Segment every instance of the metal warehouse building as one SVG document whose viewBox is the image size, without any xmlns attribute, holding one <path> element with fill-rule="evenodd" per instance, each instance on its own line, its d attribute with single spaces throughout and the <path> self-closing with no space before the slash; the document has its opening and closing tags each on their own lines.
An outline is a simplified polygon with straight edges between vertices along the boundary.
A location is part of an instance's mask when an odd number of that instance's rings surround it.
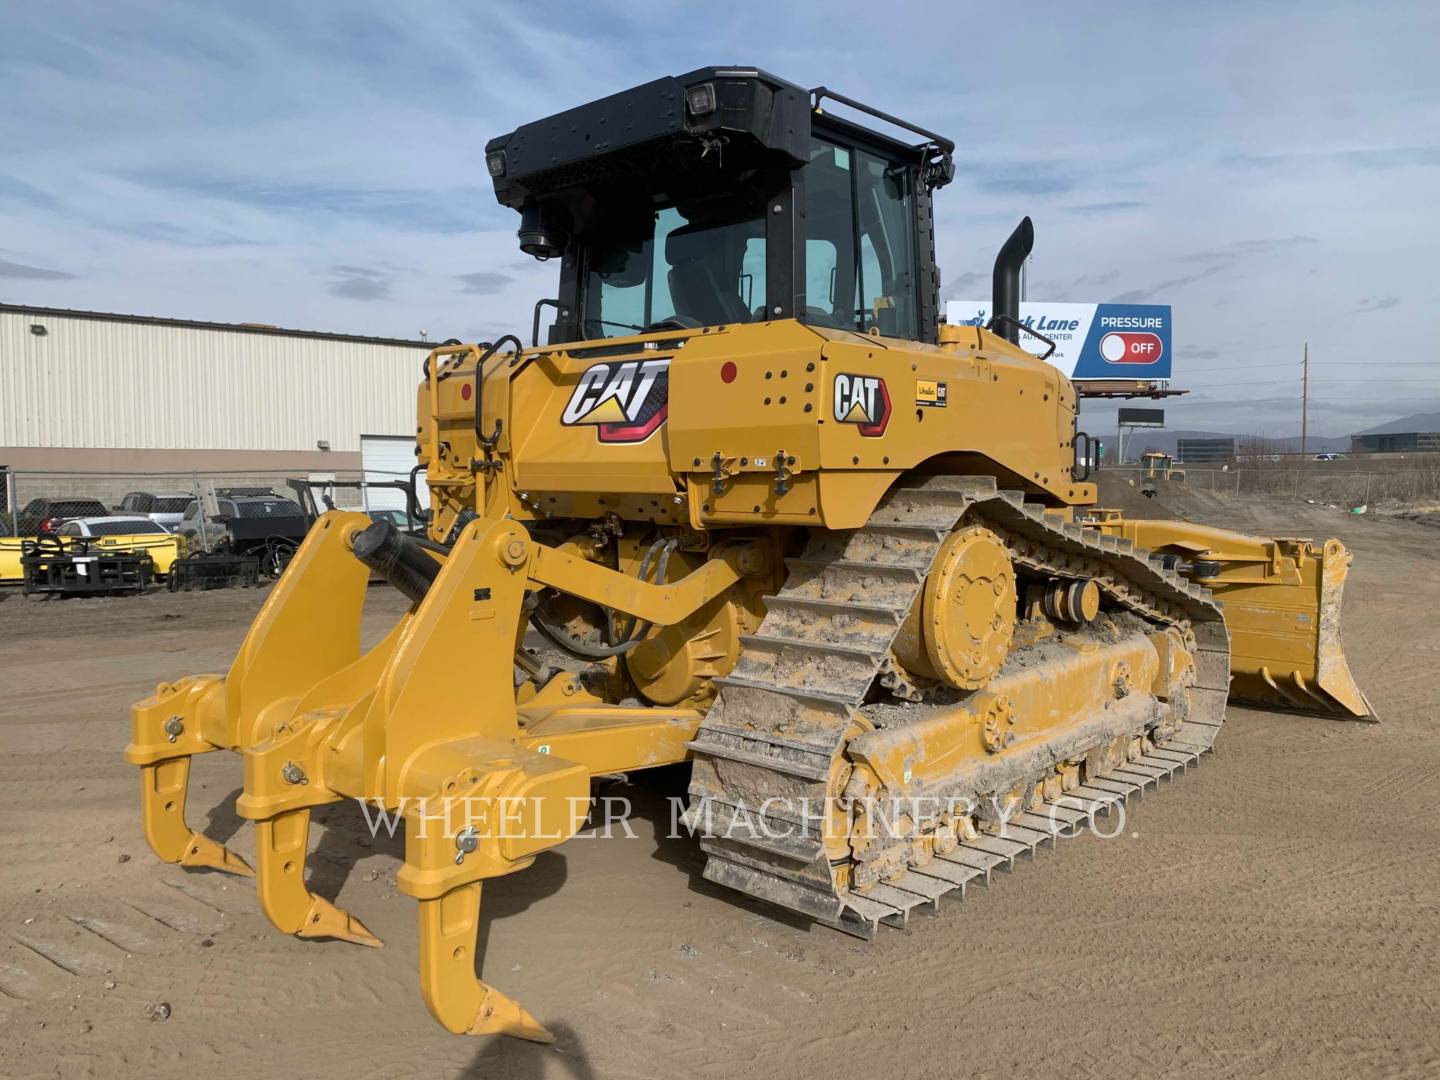
<svg viewBox="0 0 1440 1080">
<path fill-rule="evenodd" d="M 308 471 L 347 473 L 361 469 L 363 437 L 367 456 L 411 465 L 417 384 L 431 343 L 286 329 L 263 325 L 217 323 L 0 304 L 0 465 L 17 472 L 145 473 Z"/>
</svg>

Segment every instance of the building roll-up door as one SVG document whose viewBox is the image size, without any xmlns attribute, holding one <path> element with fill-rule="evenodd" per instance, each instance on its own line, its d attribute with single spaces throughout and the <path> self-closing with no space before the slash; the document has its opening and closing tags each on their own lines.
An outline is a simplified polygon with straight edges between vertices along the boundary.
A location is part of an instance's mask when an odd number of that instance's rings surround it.
<svg viewBox="0 0 1440 1080">
<path fill-rule="evenodd" d="M 406 482 L 416 463 L 414 453 L 415 439 L 408 436 L 361 435 L 362 476 L 367 483 L 380 483 L 392 481 Z M 366 488 L 364 492 L 364 505 L 366 509 L 406 509 L 406 498 L 400 489 Z M 429 509 L 429 494 L 423 469 L 417 476 L 417 494 L 421 509 Z"/>
</svg>

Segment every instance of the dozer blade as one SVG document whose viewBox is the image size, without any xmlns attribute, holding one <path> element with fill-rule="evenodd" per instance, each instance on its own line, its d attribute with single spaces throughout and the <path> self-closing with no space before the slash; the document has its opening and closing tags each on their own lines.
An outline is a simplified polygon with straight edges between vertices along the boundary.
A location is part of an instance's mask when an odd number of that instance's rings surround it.
<svg viewBox="0 0 1440 1080">
<path fill-rule="evenodd" d="M 1127 520 L 1117 517 L 1098 523 L 1100 530 L 1124 537 L 1211 590 L 1222 604 L 1231 645 L 1231 699 L 1343 718 L 1377 720 L 1375 711 L 1351 674 L 1343 652 L 1340 627 L 1343 590 L 1352 557 L 1343 543 L 1331 537 L 1321 545 L 1307 539 L 1258 537 L 1174 520 Z"/>
<path fill-rule="evenodd" d="M 1378 720 L 1375 711 L 1354 678 L 1345 659 L 1340 628 L 1342 597 L 1352 555 L 1339 540 L 1329 539 L 1309 566 L 1300 565 L 1300 581 L 1293 584 L 1219 587 L 1232 640 L 1232 698 L 1349 718 Z"/>
</svg>

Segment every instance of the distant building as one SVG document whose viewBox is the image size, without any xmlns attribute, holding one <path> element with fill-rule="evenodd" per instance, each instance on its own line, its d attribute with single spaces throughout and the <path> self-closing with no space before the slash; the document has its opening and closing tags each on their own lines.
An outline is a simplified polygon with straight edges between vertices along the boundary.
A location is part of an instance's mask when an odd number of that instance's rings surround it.
<svg viewBox="0 0 1440 1080">
<path fill-rule="evenodd" d="M 1217 438 L 1182 438 L 1177 439 L 1176 457 L 1182 462 L 1188 464 L 1203 464 L 1233 461 L 1236 456 L 1236 441 L 1235 437 Z"/>
<path fill-rule="evenodd" d="M 417 387 L 431 342 L 359 335 L 0 304 L 0 466 L 9 499 L 21 503 L 38 496 L 88 496 L 113 504 L 130 491 L 190 491 L 193 473 L 223 473 L 281 485 L 284 477 L 365 471 L 378 480 L 404 479 L 414 462 Z"/>
<path fill-rule="evenodd" d="M 1440 452 L 1440 432 L 1390 432 L 1373 434 L 1355 435 L 1351 437 L 1351 452 L 1356 454 L 1371 453 L 1401 453 Z"/>
<path fill-rule="evenodd" d="M 361 433 L 401 435 L 413 442 L 417 386 L 432 343 L 355 335 L 0 304 L 0 463 L 21 470 L 154 471 L 302 465 L 329 470 L 359 468 Z"/>
</svg>

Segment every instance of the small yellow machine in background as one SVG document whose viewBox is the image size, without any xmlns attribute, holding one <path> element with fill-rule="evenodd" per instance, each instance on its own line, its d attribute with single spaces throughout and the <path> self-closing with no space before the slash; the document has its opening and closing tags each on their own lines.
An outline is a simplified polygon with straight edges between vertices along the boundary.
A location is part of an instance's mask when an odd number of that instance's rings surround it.
<svg viewBox="0 0 1440 1080">
<path fill-rule="evenodd" d="M 1142 493 L 1153 498 L 1157 493 L 1156 481 L 1184 482 L 1186 477 L 1185 470 L 1177 468 L 1171 455 L 1161 451 L 1145 451 L 1141 457 L 1141 480 L 1140 489 Z"/>
</svg>

